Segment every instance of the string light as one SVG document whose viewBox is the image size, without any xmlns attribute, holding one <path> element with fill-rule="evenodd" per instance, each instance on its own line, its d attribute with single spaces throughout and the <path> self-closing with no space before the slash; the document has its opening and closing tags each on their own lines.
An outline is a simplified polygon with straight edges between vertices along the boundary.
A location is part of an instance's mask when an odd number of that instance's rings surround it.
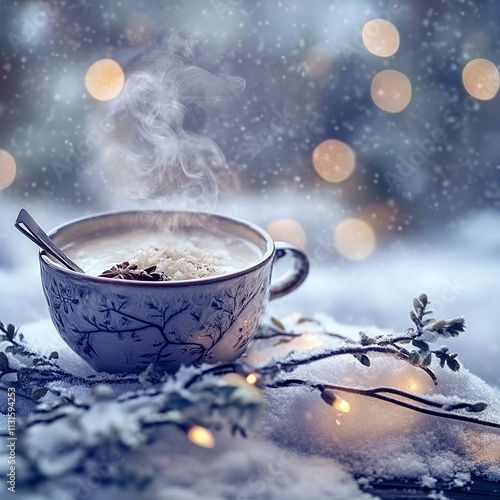
<svg viewBox="0 0 500 500">
<path fill-rule="evenodd" d="M 213 448 L 215 445 L 215 439 L 212 433 L 206 428 L 199 425 L 193 425 L 188 429 L 187 434 L 188 439 L 194 444 L 201 447 L 208 448 Z"/>
<path fill-rule="evenodd" d="M 347 401 L 342 398 L 338 396 L 337 397 L 333 404 L 333 408 L 338 411 L 342 413 L 348 413 L 350 410 L 350 405 Z"/>
<path fill-rule="evenodd" d="M 331 406 L 336 410 L 342 414 L 350 412 L 350 405 L 347 401 L 336 394 L 333 390 L 327 388 L 322 390 L 321 394 L 321 398 L 330 406 Z"/>
<path fill-rule="evenodd" d="M 258 378 L 256 374 L 254 373 L 249 373 L 246 377 L 245 379 L 248 384 L 253 385 L 254 385 L 258 382 Z"/>
<path fill-rule="evenodd" d="M 122 68 L 117 62 L 111 59 L 101 59 L 92 64 L 85 74 L 85 85 L 91 96 L 98 100 L 103 101 L 110 100 L 118 96 L 123 89 L 125 78 Z"/>
</svg>

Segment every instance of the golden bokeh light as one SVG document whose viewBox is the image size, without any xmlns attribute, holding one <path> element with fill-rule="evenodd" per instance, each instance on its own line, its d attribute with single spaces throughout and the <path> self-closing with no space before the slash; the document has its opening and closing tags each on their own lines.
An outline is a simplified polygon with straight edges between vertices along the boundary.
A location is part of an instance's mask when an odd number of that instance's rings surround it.
<svg viewBox="0 0 500 500">
<path fill-rule="evenodd" d="M 370 225 L 363 220 L 351 218 L 343 221 L 336 227 L 334 234 L 334 244 L 338 252 L 344 257 L 350 260 L 358 261 L 363 260 L 369 257 L 375 249 L 376 241 L 375 233 Z"/>
<path fill-rule="evenodd" d="M 400 72 L 393 70 L 384 70 L 375 75 L 371 84 L 371 96 L 373 101 L 379 108 L 387 112 L 394 113 L 400 112 L 406 108 L 410 102 L 412 93 L 411 83 L 407 76 Z"/>
<path fill-rule="evenodd" d="M 98 100 L 103 101 L 111 100 L 119 95 L 123 88 L 125 81 L 124 73 L 120 65 L 115 61 L 111 59 L 101 59 L 92 64 L 85 75 L 85 85 L 87 90 L 91 96 Z"/>
<path fill-rule="evenodd" d="M 198 425 L 194 425 L 190 427 L 187 433 L 187 436 L 190 441 L 198 446 L 206 448 L 213 448 L 215 445 L 215 439 L 213 435 L 209 430 L 204 427 Z"/>
<path fill-rule="evenodd" d="M 336 183 L 341 182 L 348 178 L 354 171 L 356 164 L 356 157 L 354 151 L 348 145 L 341 141 L 333 139 L 328 139 L 321 143 L 314 149 L 312 157 L 313 166 L 318 174 L 324 179 L 329 182 Z"/>
<path fill-rule="evenodd" d="M 267 228 L 267 231 L 275 241 L 284 241 L 295 245 L 304 249 L 306 244 L 306 233 L 302 226 L 297 221 L 290 219 L 279 219 L 270 223 Z"/>
<path fill-rule="evenodd" d="M 377 56 L 382 57 L 389 57 L 396 53 L 399 47 L 400 41 L 399 33 L 396 27 L 388 21 L 381 19 L 373 19 L 365 24 L 362 29 L 362 41 L 368 51 Z"/>
<path fill-rule="evenodd" d="M 11 154 L 4 150 L 0 149 L 0 190 L 8 188 L 13 182 L 16 176 L 16 162 Z"/>
<path fill-rule="evenodd" d="M 500 78 L 498 69 L 493 63 L 485 59 L 475 59 L 468 62 L 464 68 L 462 74 L 462 78 L 463 84 L 467 92 L 473 97 L 482 100 L 490 100 L 497 94 L 500 84 Z"/>
</svg>

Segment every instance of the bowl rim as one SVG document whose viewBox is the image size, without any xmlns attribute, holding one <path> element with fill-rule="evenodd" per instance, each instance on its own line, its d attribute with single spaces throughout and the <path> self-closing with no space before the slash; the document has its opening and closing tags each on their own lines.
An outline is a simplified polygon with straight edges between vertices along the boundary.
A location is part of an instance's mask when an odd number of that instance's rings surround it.
<svg viewBox="0 0 500 500">
<path fill-rule="evenodd" d="M 202 212 L 186 210 L 133 209 L 131 210 L 117 210 L 101 212 L 80 217 L 59 225 L 47 233 L 49 237 L 53 238 L 70 227 L 90 220 L 118 216 L 144 214 L 148 213 L 155 214 L 187 214 L 197 216 L 205 216 L 238 224 L 251 230 L 262 238 L 266 244 L 266 250 L 262 257 L 255 263 L 233 272 L 220 275 L 182 280 L 161 281 L 123 280 L 89 275 L 68 269 L 54 262 L 43 249 L 39 251 L 39 257 L 40 265 L 45 265 L 54 271 L 86 281 L 117 286 L 156 287 L 182 287 L 218 283 L 244 276 L 266 265 L 275 256 L 275 246 L 274 241 L 266 231 L 254 223 L 238 218 L 213 212 Z"/>
</svg>

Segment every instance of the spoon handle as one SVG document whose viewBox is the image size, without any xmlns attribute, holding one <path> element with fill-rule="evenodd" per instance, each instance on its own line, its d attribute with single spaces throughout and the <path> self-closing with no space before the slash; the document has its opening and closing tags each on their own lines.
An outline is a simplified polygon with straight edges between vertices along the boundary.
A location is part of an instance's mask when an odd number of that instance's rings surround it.
<svg viewBox="0 0 500 500">
<path fill-rule="evenodd" d="M 85 273 L 82 269 L 70 259 L 58 248 L 24 208 L 22 208 L 19 213 L 14 225 L 18 230 L 53 257 L 63 264 L 69 269 L 78 272 Z"/>
</svg>

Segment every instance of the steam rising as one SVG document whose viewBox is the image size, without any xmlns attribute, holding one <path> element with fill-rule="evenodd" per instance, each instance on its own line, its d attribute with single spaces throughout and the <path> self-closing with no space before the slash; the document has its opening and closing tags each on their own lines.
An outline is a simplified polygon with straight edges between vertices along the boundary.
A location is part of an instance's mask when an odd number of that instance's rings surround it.
<svg viewBox="0 0 500 500">
<path fill-rule="evenodd" d="M 164 48 L 151 55 L 146 61 L 146 69 L 135 72 L 128 77 L 125 92 L 125 104 L 129 122 L 120 140 L 122 144 L 120 159 L 125 192 L 134 199 L 154 201 L 180 209 L 204 211 L 213 211 L 218 194 L 217 176 L 227 168 L 223 153 L 211 139 L 188 130 L 187 121 L 233 99 L 245 89 L 245 81 L 238 77 L 214 74 L 196 65 L 197 54 L 200 47 L 200 39 L 172 37 Z"/>
</svg>

